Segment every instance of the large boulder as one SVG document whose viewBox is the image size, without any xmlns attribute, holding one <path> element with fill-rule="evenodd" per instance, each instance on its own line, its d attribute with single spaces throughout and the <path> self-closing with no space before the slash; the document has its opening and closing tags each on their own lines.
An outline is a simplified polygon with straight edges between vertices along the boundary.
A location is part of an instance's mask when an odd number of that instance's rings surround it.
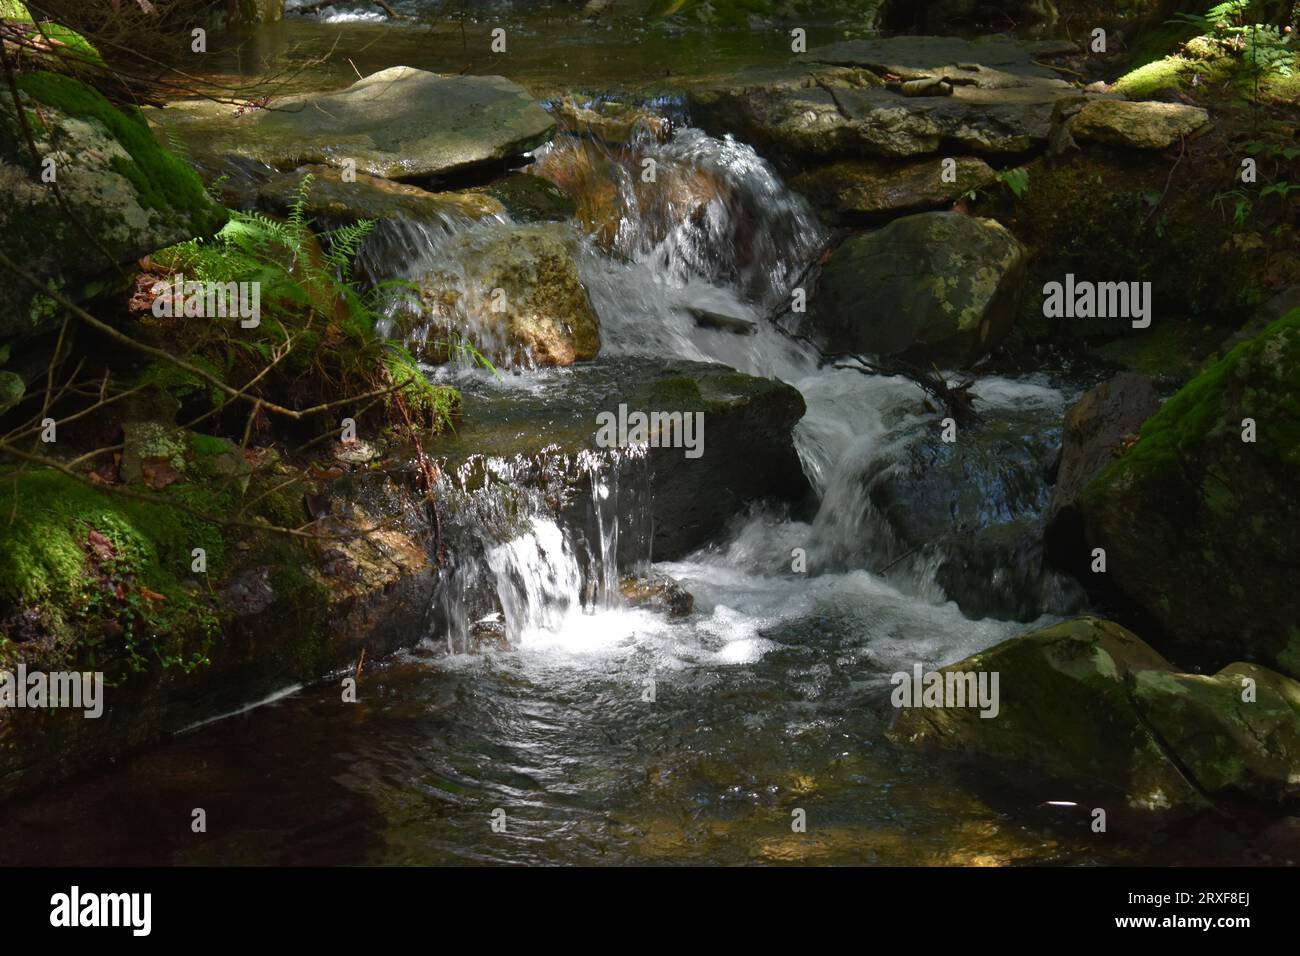
<svg viewBox="0 0 1300 956">
<path fill-rule="evenodd" d="M 464 336 L 496 364 L 510 367 L 561 366 L 593 358 L 600 349 L 600 321 L 579 276 L 576 258 L 578 238 L 571 228 L 561 223 L 467 229 L 453 234 L 440 249 L 436 262 L 418 280 L 418 308 L 401 319 L 406 338 L 420 338 L 424 357 L 432 361 L 446 361 L 448 335 Z"/>
<path fill-rule="evenodd" d="M 1213 663 L 1237 660 L 1256 661 L 1300 677 L 1300 608 L 1294 572 L 1300 563 L 1300 313 L 1294 311 L 1193 379 L 1142 426 L 1137 443 L 1090 482 L 1079 502 L 1089 548 L 1104 548 L 1108 562 L 1104 580 L 1163 629 L 1163 641 Z"/>
<path fill-rule="evenodd" d="M 877 160 L 845 160 L 793 177 L 791 186 L 808 197 L 824 221 L 834 224 L 858 225 L 875 223 L 905 214 L 950 207 L 964 195 L 994 183 L 997 174 L 986 162 L 974 157 L 954 158 L 954 176 L 945 178 L 943 165 L 938 158 L 900 163 Z"/>
<path fill-rule="evenodd" d="M 548 508 L 558 505 L 565 527 L 581 527 L 586 541 L 598 544 L 611 531 L 610 518 L 617 517 L 615 543 L 620 566 L 626 570 L 647 559 L 677 560 L 714 540 L 729 522 L 755 502 L 766 499 L 800 504 L 811 492 L 794 444 L 793 430 L 806 411 L 801 393 L 786 383 L 742 374 L 722 365 L 638 358 L 602 358 L 549 380 L 544 389 L 505 388 L 489 383 L 465 382 L 463 425 L 428 449 L 440 459 L 446 484 L 468 484 L 477 494 L 488 481 L 484 473 L 501 475 L 503 493 L 512 498 L 540 486 Z M 621 405 L 630 414 L 701 415 L 695 450 L 657 441 L 642 450 L 603 443 L 601 431 L 609 416 L 618 417 Z M 482 508 L 472 508 L 466 531 L 474 538 L 501 523 L 501 512 L 515 514 L 524 509 L 493 505 L 485 518 Z M 604 509 L 605 528 L 594 527 L 593 500 Z M 605 490 L 593 489 L 592 482 L 600 472 L 605 475 Z M 507 464 L 482 468 L 484 461 Z"/>
<path fill-rule="evenodd" d="M 853 237 L 836 250 L 825 263 L 805 326 L 824 341 L 827 350 L 897 357 L 928 367 L 932 362 L 947 367 L 968 365 L 998 345 L 1013 326 L 1023 292 L 1026 249 L 997 221 L 937 211 L 899 219 L 879 231 Z"/>
<path fill-rule="evenodd" d="M 546 142 L 555 130 L 554 120 L 520 86 L 503 77 L 447 76 L 398 65 L 371 75 L 338 92 L 283 97 L 237 116 L 227 105 L 196 101 L 175 104 L 151 114 L 153 120 L 178 134 L 197 157 L 240 157 L 285 171 L 313 163 L 344 167 L 350 160 L 357 171 L 395 180 L 450 175 L 522 155 Z"/>
<path fill-rule="evenodd" d="M 1087 617 L 1014 638 L 944 669 L 943 673 L 998 674 L 997 715 L 983 718 L 979 709 L 957 706 L 905 707 L 890 734 L 901 742 L 933 745 L 1008 761 L 1008 769 L 1027 767 L 1086 787 L 1090 796 L 1122 796 L 1130 806 L 1149 810 L 1200 809 L 1214 801 L 1247 798 L 1274 806 L 1294 799 L 1300 774 L 1300 684 L 1276 673 L 1247 664 L 1234 664 L 1211 676 L 1179 673 L 1140 638 L 1116 624 Z"/>
<path fill-rule="evenodd" d="M 53 166 L 35 169 L 8 95 L 0 97 L 0 175 L 0 250 L 35 276 L 77 302 L 129 283 L 128 267 L 142 256 L 178 241 L 215 232 L 224 218 L 189 167 L 158 144 L 137 111 L 118 110 L 96 91 L 67 76 L 39 72 L 18 78 L 28 126 L 41 158 L 51 158 Z M 16 276 L 5 273 L 7 294 L 0 299 L 0 340 L 29 336 L 56 327 L 63 314 L 51 299 Z M 50 169 L 56 181 L 47 184 L 38 173 Z"/>
<path fill-rule="evenodd" d="M 1141 425 L 1160 408 L 1160 397 L 1150 378 L 1132 373 L 1121 373 L 1086 392 L 1066 414 L 1062 450 L 1051 502 L 1046 514 L 1045 544 L 1048 556 L 1054 563 L 1067 568 L 1084 568 L 1087 564 L 1078 501 L 1088 483 L 1107 466 L 1124 453 L 1127 444 L 1135 440 Z"/>
</svg>

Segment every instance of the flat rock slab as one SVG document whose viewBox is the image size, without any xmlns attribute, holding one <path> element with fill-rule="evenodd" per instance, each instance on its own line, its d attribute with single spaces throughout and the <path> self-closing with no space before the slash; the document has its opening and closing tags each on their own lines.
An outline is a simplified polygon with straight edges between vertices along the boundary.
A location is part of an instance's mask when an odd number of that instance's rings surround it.
<svg viewBox="0 0 1300 956">
<path fill-rule="evenodd" d="M 1027 44 L 1004 41 L 971 41 L 950 37 L 904 36 L 886 39 L 843 41 L 810 51 L 809 59 L 832 65 L 861 67 L 910 79 L 941 74 L 986 88 L 1033 85 L 1063 88 L 1069 85 L 1048 65 L 1037 61 L 1039 57 L 1063 52 L 1061 45 Z"/>
<path fill-rule="evenodd" d="M 972 157 L 959 157 L 954 160 L 954 182 L 945 182 L 943 163 L 937 158 L 900 162 L 881 160 L 845 160 L 795 177 L 790 185 L 810 199 L 824 220 L 840 224 L 865 224 L 903 214 L 949 207 L 965 194 L 992 184 L 998 175 L 986 162 Z"/>
<path fill-rule="evenodd" d="M 770 153 L 789 172 L 831 160 L 868 155 L 905 158 L 934 154 L 942 148 L 980 155 L 1017 155 L 1047 145 L 1064 104 L 1079 104 L 1085 97 L 1037 57 L 1054 51 L 1029 44 L 1006 42 L 971 42 L 954 38 L 900 37 L 886 40 L 848 41 L 813 50 L 800 64 L 746 72 L 724 83 L 700 87 L 689 94 L 693 120 L 714 135 L 732 134 Z M 949 95 L 917 95 L 923 89 Z"/>
<path fill-rule="evenodd" d="M 1194 135 L 1209 124 L 1209 115 L 1206 110 L 1177 103 L 1151 102 L 1133 102 L 1110 99 L 1099 99 L 1088 102 L 1073 120 L 1071 132 L 1076 139 L 1093 141 L 1136 149 L 1166 149 L 1185 136 Z"/>
<path fill-rule="evenodd" d="M 390 179 L 422 178 L 462 172 L 490 162 L 524 154 L 548 141 L 556 123 L 523 88 L 503 77 L 446 76 L 401 66 L 377 72 L 340 91 L 275 99 L 266 107 L 235 116 L 227 104 L 179 103 L 150 116 L 157 123 L 175 131 L 197 154 L 242 156 L 281 170 L 314 163 L 341 167 L 351 159 L 357 171 Z"/>
</svg>

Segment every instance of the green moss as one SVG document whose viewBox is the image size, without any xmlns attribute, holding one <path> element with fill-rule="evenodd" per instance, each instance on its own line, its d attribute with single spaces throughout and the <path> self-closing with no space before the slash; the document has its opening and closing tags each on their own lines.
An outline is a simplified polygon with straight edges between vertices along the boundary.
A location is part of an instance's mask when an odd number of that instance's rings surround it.
<svg viewBox="0 0 1300 956">
<path fill-rule="evenodd" d="M 219 206 L 214 205 L 193 169 L 158 143 L 138 110 L 124 111 L 117 109 L 97 91 L 69 76 L 48 72 L 40 72 L 17 77 L 20 90 L 37 101 L 72 115 L 96 120 L 104 126 L 130 156 L 130 163 L 118 157 L 112 164 L 114 169 L 129 180 L 137 190 L 142 204 L 166 214 L 186 216 L 192 234 L 209 234 L 219 227 L 225 215 Z"/>
<path fill-rule="evenodd" d="M 654 382 L 651 391 L 652 402 L 666 409 L 682 408 L 689 405 L 697 405 L 703 401 L 698 382 L 694 379 L 689 377 L 663 378 Z"/>
<path fill-rule="evenodd" d="M 1142 426 L 1139 443 L 1125 456 L 1110 464 L 1095 478 L 1086 493 L 1089 498 L 1103 494 L 1106 488 L 1126 476 L 1142 477 L 1178 468 L 1188 449 L 1219 433 L 1241 431 L 1240 416 L 1256 418 L 1259 452 L 1282 464 L 1300 465 L 1300 309 L 1274 322 L 1260 336 L 1242 344 L 1186 385 Z M 1232 402 L 1232 398 L 1249 394 L 1255 401 Z M 1253 385 L 1272 385 L 1267 389 L 1250 390 Z M 1258 380 L 1269 374 L 1275 376 L 1272 382 Z"/>
<path fill-rule="evenodd" d="M 206 603 L 194 598 L 190 569 L 192 548 L 204 548 L 210 572 L 221 567 L 226 558 L 226 543 L 219 529 L 162 503 L 142 502 L 104 493 L 53 470 L 0 474 L 0 536 L 0 606 L 40 609 L 52 631 L 67 630 L 92 646 L 79 649 L 94 654 L 96 628 L 109 621 L 120 634 L 129 664 L 138 669 L 151 657 L 165 663 L 189 667 L 203 661 L 216 631 L 216 618 Z M 211 492 L 192 486 L 178 486 L 167 497 L 220 513 L 222 505 Z M 112 543 L 113 556 L 93 558 L 92 531 Z"/>
</svg>

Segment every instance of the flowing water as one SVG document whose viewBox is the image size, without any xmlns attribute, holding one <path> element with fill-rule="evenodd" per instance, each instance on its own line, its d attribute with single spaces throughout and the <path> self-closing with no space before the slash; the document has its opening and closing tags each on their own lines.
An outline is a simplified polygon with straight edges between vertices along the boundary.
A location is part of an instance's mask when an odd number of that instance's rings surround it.
<svg viewBox="0 0 1300 956">
<path fill-rule="evenodd" d="M 1229 837 L 1123 828 L 1101 841 L 1088 828 L 1088 793 L 1025 779 L 1012 788 L 987 769 L 898 747 L 887 740 L 890 674 L 944 665 L 1027 629 L 1025 623 L 965 617 L 938 582 L 932 560 L 913 560 L 882 574 L 875 563 L 891 551 L 859 477 L 932 434 L 934 421 L 910 382 L 827 369 L 767 320 L 827 238 L 813 214 L 751 149 L 686 127 L 667 144 L 641 144 L 668 168 L 699 174 L 712 190 L 691 217 L 645 206 L 630 176 L 615 177 L 619 220 L 612 243 L 581 239 L 580 270 L 602 320 L 604 347 L 593 369 L 513 370 L 500 378 L 455 365 L 438 370 L 489 405 L 561 393 L 622 359 L 710 361 L 793 383 L 808 403 L 795 440 L 805 470 L 822 503 L 810 521 L 767 507 L 739 516 L 727 534 L 692 556 L 653 565 L 694 594 L 695 610 L 685 621 L 624 604 L 618 575 L 648 570 L 655 506 L 639 453 L 469 458 L 443 485 L 454 548 L 424 635 L 410 652 L 366 666 L 357 704 L 343 704 L 332 680 L 192 731 L 123 764 L 0 812 L 11 833 L 5 862 L 347 863 L 782 862 L 909 864 L 1270 860 L 1268 848 Z M 371 250 L 397 273 L 414 274 L 432 264 L 454 271 L 464 236 L 511 224 L 448 221 L 418 228 Z M 982 409 L 1036 413 L 1058 421 L 1071 393 L 1046 379 L 985 379 L 978 388 Z M 691 312 L 701 308 L 753 321 L 753 336 L 699 327 Z M 208 833 L 196 837 L 188 828 L 194 806 L 207 810 Z M 557 509 L 554 489 L 582 488 L 578 502 Z M 807 553 L 807 573 L 791 569 L 795 548 Z M 799 810 L 806 812 L 807 833 L 791 831 Z"/>
</svg>

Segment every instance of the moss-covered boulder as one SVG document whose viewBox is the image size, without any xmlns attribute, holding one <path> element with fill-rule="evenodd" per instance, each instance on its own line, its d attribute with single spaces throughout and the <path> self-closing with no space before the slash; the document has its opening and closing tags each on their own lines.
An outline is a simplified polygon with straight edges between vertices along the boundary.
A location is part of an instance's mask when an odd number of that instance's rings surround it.
<svg viewBox="0 0 1300 956">
<path fill-rule="evenodd" d="M 1137 443 L 1092 480 L 1080 500 L 1088 546 L 1106 549 L 1106 582 L 1160 626 L 1165 647 L 1185 649 L 1211 662 L 1253 660 L 1300 677 L 1300 606 L 1293 571 L 1300 563 L 1300 313 L 1294 311 L 1193 379 L 1143 425 Z"/>
<path fill-rule="evenodd" d="M 40 155 L 32 157 L 9 95 L 0 97 L 0 191 L 6 198 L 0 206 L 0 250 L 65 296 L 78 302 L 130 282 L 125 269 L 132 261 L 157 249 L 191 237 L 211 234 L 222 222 L 222 212 L 209 199 L 196 175 L 183 161 L 160 146 L 138 112 L 117 109 L 98 92 L 68 76 L 42 72 L 19 76 L 24 118 Z M 0 299 L 0 339 L 26 337 L 48 329 L 61 315 L 53 300 L 14 275 L 5 275 L 9 293 Z"/>
<path fill-rule="evenodd" d="M 447 76 L 398 65 L 363 78 L 342 91 L 277 98 L 268 109 L 252 109 L 237 116 L 227 105 L 193 100 L 151 113 L 151 119 L 179 135 L 200 160 L 211 156 L 242 157 L 283 171 L 314 163 L 343 167 L 350 161 L 352 170 L 390 179 L 411 179 L 459 173 L 525 154 L 548 141 L 556 126 L 553 120 L 523 88 L 503 77 Z"/>
<path fill-rule="evenodd" d="M 577 271 L 577 235 L 568 227 L 558 223 L 463 230 L 451 237 L 440 252 L 438 260 L 418 281 L 420 289 L 418 308 L 404 316 L 401 323 L 407 340 L 418 344 L 430 360 L 445 361 L 450 355 L 447 344 L 453 335 L 466 336 L 496 364 L 510 367 L 561 366 L 593 358 L 600 349 L 599 319 Z"/>
<path fill-rule="evenodd" d="M 999 675 L 996 716 L 982 718 L 980 709 L 957 706 L 903 708 L 891 733 L 894 739 L 911 744 L 928 744 L 1001 759 L 1008 770 L 1028 767 L 1054 777 L 1097 788 L 1099 795 L 1122 795 L 1129 805 L 1149 810 L 1199 809 L 1219 800 L 1246 798 L 1276 805 L 1293 799 L 1300 767 L 1300 684 L 1261 668 L 1236 663 L 1211 677 L 1178 673 L 1162 657 L 1130 631 L 1107 621 L 1083 618 L 1012 639 L 944 669 L 942 673 L 983 673 Z"/>
<path fill-rule="evenodd" d="M 1013 326 L 1023 291 L 1026 250 L 999 222 L 953 213 L 937 212 L 905 217 L 876 232 L 852 237 L 825 262 L 805 326 L 824 341 L 828 350 L 898 357 L 924 365 L 966 366 L 998 345 Z"/>
<path fill-rule="evenodd" d="M 943 164 L 938 158 L 901 164 L 869 160 L 846 160 L 800 174 L 791 181 L 791 186 L 808 197 L 824 221 L 834 224 L 859 225 L 875 223 L 905 214 L 950 207 L 964 195 L 993 183 L 997 174 L 987 163 L 975 157 L 957 157 L 952 176 L 946 176 Z"/>
</svg>

